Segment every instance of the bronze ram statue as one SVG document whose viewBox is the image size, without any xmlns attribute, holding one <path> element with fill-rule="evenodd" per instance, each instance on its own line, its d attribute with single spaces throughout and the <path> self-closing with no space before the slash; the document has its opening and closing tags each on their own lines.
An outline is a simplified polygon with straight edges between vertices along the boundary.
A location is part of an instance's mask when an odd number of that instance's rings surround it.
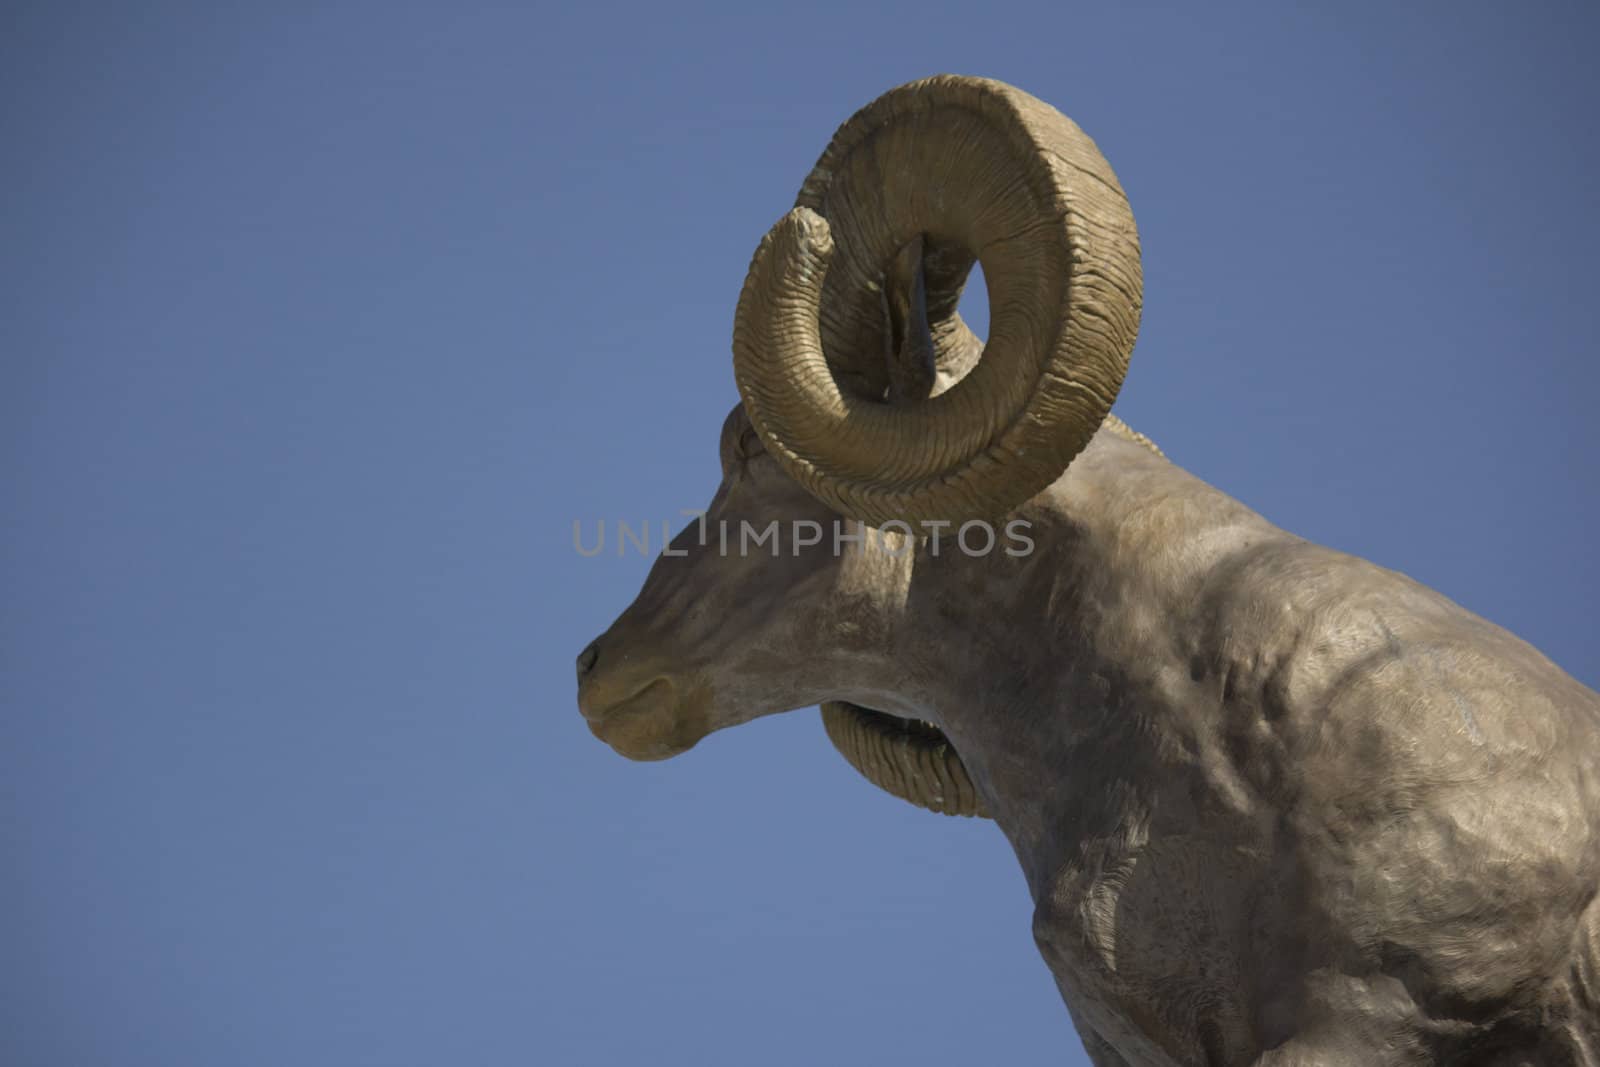
<svg viewBox="0 0 1600 1067">
<path fill-rule="evenodd" d="M 1091 140 L 1047 104 L 995 81 L 940 76 L 892 90 L 844 124 L 802 187 L 797 205 L 759 245 L 740 299 L 732 347 L 742 401 L 721 430 L 722 482 L 704 518 L 677 535 L 630 608 L 578 657 L 579 705 L 593 732 L 629 758 L 658 760 L 686 750 L 714 730 L 821 702 L 832 739 L 876 783 L 936 810 L 992 816 L 1015 848 L 1036 905 L 1032 931 L 1096 1065 L 1600 1064 L 1600 699 L 1523 641 L 1402 575 L 1294 537 L 1182 470 L 1109 414 L 1138 328 L 1141 286 L 1137 233 L 1121 186 Z M 975 257 L 991 287 L 992 329 L 985 345 L 954 310 Z"/>
</svg>

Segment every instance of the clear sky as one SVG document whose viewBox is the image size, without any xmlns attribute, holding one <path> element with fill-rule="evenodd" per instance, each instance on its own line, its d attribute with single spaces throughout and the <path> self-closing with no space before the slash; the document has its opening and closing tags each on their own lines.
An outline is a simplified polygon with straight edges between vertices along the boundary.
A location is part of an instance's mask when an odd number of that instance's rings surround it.
<svg viewBox="0 0 1600 1067">
<path fill-rule="evenodd" d="M 1408 573 L 1530 640 L 1585 684 L 1600 685 L 1594 629 L 1600 225 L 1595 6 L 1581 3 L 1276 4 L 805 5 L 9 4 L 0 18 L 0 865 L 0 1062 L 19 1067 L 1081 1063 L 1081 1051 L 1029 934 L 1030 901 L 1009 848 L 993 824 L 931 816 L 872 790 L 832 752 L 811 709 L 714 736 L 678 761 L 632 765 L 592 738 L 576 713 L 573 656 L 630 602 L 650 560 L 574 552 L 572 521 L 665 521 L 711 497 L 718 426 L 735 397 L 728 337 L 744 267 L 838 123 L 887 88 L 934 72 L 978 73 L 1013 82 L 1067 112 L 1099 142 L 1132 198 L 1146 255 L 1144 328 L 1118 410 L 1183 465 L 1295 532 Z"/>
</svg>

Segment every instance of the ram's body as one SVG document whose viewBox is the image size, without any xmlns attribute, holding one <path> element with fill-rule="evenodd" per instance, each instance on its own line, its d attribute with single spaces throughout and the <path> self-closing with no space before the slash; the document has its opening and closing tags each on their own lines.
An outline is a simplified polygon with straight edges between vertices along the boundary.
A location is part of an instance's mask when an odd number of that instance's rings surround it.
<svg viewBox="0 0 1600 1067">
<path fill-rule="evenodd" d="M 1056 485 L 1021 509 L 1034 550 L 967 556 L 948 537 L 936 558 L 929 542 L 895 557 L 874 543 L 833 545 L 721 555 L 716 529 L 809 519 L 830 530 L 832 520 L 757 448 L 727 456 L 727 479 L 707 515 L 707 545 L 693 525 L 675 543 L 687 556 L 660 559 L 637 603 L 592 650 L 581 695 L 598 733 L 632 755 L 669 756 L 715 727 L 833 698 L 935 723 L 954 743 L 992 815 L 1014 845 L 1037 906 L 1033 932 L 1098 1063 L 1134 1063 L 1474 1063 L 1587 1063 L 1600 1042 L 1590 981 L 1599 931 L 1590 904 L 1600 884 L 1600 699 L 1520 640 L 1401 575 L 1295 538 L 1148 450 L 1103 430 Z M 739 412 L 725 437 L 741 436 Z"/>
<path fill-rule="evenodd" d="M 984 603 L 989 688 L 971 662 L 965 690 L 985 706 L 947 729 L 1021 858 L 1037 905 L 1035 935 L 1081 1025 L 1136 1061 L 1244 1063 L 1293 1038 L 1284 1062 L 1513 1062 L 1566 1063 L 1600 1036 L 1585 980 L 1594 964 L 1595 893 L 1600 884 L 1600 701 L 1526 644 L 1400 575 L 1286 535 L 1226 497 L 1145 451 L 1104 434 L 1033 509 L 1050 528 L 1031 574 L 972 586 Z M 1007 664 L 1000 650 L 1040 649 L 1036 661 Z"/>
<path fill-rule="evenodd" d="M 1600 1064 L 1600 699 L 1522 641 L 1401 575 L 1291 536 L 1106 423 L 1055 481 L 1027 491 L 1004 514 L 1025 524 L 1031 549 L 1004 543 L 971 555 L 950 537 L 901 546 L 833 541 L 837 498 L 871 509 L 889 498 L 864 483 L 818 487 L 819 470 L 796 458 L 737 408 L 722 431 L 723 481 L 703 523 L 689 526 L 656 565 L 634 605 L 579 657 L 580 705 L 595 733 L 631 758 L 667 758 L 721 727 L 830 700 L 934 725 L 955 749 L 983 806 L 1012 842 L 1036 903 L 1034 934 L 1097 1065 Z M 814 331 L 826 251 L 823 224 L 797 210 L 765 242 L 747 283 L 735 352 L 799 347 L 797 389 L 827 386 Z M 910 303 L 887 309 L 889 336 L 911 337 L 924 282 L 917 274 Z M 740 529 L 779 522 L 778 550 L 738 551 Z M 989 107 L 999 90 L 964 82 L 954 88 Z M 816 545 L 793 541 L 797 521 L 827 532 Z M 960 345 L 934 353 L 940 373 L 964 360 Z M 955 485 L 932 479 L 933 497 L 895 496 L 915 508 Z M 740 384 L 747 400 L 779 395 L 776 386 Z M 983 464 L 981 454 L 962 473 L 984 493 Z M 947 285 L 926 303 L 954 310 Z M 1090 307 L 1088 332 L 1114 319 Z M 958 329 L 940 318 L 935 340 Z M 840 218 L 876 217 L 858 205 Z"/>
</svg>

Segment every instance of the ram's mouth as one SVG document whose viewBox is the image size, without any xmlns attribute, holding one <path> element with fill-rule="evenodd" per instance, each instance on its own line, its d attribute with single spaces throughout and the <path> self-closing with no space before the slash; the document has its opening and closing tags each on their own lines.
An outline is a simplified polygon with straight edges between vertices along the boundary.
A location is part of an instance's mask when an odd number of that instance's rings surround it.
<svg viewBox="0 0 1600 1067">
<path fill-rule="evenodd" d="M 677 692 L 671 681 L 665 678 L 656 678 L 624 699 L 596 708 L 585 706 L 580 695 L 580 707 L 593 734 L 626 758 L 642 761 L 656 761 L 673 757 L 691 748 L 704 734 L 703 730 L 696 731 L 692 716 L 685 715 Z"/>
<path fill-rule="evenodd" d="M 622 699 L 608 705 L 593 709 L 584 707 L 580 698 L 580 710 L 593 728 L 600 728 L 615 720 L 624 719 L 629 715 L 656 709 L 671 697 L 671 685 L 666 678 L 656 678 Z"/>
<path fill-rule="evenodd" d="M 990 817 L 957 752 L 943 733 L 929 723 L 907 719 L 846 702 L 836 701 L 821 704 L 822 719 L 830 741 L 846 760 L 870 782 L 889 793 L 925 809 L 947 815 Z"/>
</svg>

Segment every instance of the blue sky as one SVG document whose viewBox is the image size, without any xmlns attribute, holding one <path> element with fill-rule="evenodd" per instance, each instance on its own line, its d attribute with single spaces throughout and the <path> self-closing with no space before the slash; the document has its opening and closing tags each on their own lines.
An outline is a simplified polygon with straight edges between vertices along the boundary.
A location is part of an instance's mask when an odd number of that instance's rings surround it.
<svg viewBox="0 0 1600 1067">
<path fill-rule="evenodd" d="M 1140 224 L 1146 278 L 1144 327 L 1118 410 L 1180 463 L 1292 531 L 1410 574 L 1531 641 L 1585 684 L 1600 685 L 1594 630 L 1600 219 L 1595 8 L 1580 4 L 1107 5 L 501 6 L 11 4 L 0 18 L 0 479 L 0 783 L 0 1061 L 25 1067 L 224 1065 L 1081 1063 L 1081 1052 L 1029 932 L 1030 903 L 1010 850 L 993 824 L 933 817 L 871 790 L 829 748 L 813 710 L 758 721 L 664 764 L 628 764 L 588 734 L 575 709 L 572 657 L 628 604 L 650 561 L 573 551 L 572 521 L 664 520 L 711 497 L 719 423 L 735 397 L 728 346 L 734 303 L 748 258 L 840 121 L 887 88 L 936 71 L 998 76 L 1052 102 L 1093 135 L 1123 180 Z"/>
</svg>

